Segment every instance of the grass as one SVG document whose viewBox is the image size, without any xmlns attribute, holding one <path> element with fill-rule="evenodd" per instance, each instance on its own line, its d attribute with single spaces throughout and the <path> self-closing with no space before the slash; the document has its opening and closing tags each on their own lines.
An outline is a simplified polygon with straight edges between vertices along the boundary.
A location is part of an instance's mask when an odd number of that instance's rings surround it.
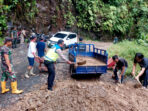
<svg viewBox="0 0 148 111">
<path fill-rule="evenodd" d="M 108 50 L 109 56 L 110 57 L 112 57 L 114 55 L 118 55 L 118 56 L 126 59 L 128 63 L 128 68 L 126 74 L 129 75 L 132 71 L 133 63 L 135 55 L 137 52 L 143 53 L 145 57 L 148 57 L 148 52 L 147 54 L 148 48 L 148 47 L 143 46 L 139 44 L 138 45 L 136 41 L 130 41 L 124 40 L 126 41 L 123 41 L 117 44 L 112 45 Z M 137 74 L 140 70 L 140 68 L 138 64 L 137 67 L 138 65 L 137 70 Z"/>
<path fill-rule="evenodd" d="M 0 36 L 0 46 L 4 45 L 3 44 L 4 38 L 1 38 Z"/>
</svg>

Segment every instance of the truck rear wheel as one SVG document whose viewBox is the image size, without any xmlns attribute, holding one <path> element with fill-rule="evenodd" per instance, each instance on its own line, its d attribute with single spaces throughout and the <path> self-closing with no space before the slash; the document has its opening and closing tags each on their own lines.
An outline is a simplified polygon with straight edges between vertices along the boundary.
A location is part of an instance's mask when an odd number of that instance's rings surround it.
<svg viewBox="0 0 148 111">
<path fill-rule="evenodd" d="M 100 78 L 102 74 L 97 74 L 98 79 L 100 79 Z"/>
</svg>

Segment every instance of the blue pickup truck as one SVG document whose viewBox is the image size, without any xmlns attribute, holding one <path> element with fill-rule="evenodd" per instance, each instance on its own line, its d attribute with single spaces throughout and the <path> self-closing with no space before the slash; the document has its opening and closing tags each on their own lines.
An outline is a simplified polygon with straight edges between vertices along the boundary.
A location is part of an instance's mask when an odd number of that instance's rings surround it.
<svg viewBox="0 0 148 111">
<path fill-rule="evenodd" d="M 71 64 L 70 67 L 70 71 L 71 75 L 93 74 L 99 74 L 99 75 L 103 74 L 107 72 L 107 68 L 108 54 L 106 50 L 95 48 L 96 47 L 92 44 L 74 44 L 70 46 L 69 47 L 69 59 L 76 64 Z M 77 64 L 78 61 L 79 63 L 79 58 L 80 58 L 86 61 L 87 62 L 83 65 L 74 65 Z"/>
</svg>

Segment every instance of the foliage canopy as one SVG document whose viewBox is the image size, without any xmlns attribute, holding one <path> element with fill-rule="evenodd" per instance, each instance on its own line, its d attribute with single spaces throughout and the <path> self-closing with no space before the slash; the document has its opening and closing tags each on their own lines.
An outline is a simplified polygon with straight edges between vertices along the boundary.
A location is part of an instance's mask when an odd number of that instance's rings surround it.
<svg viewBox="0 0 148 111">
<path fill-rule="evenodd" d="M 64 4 L 59 4 L 59 7 L 62 6 L 61 8 L 67 9 L 64 14 L 63 17 L 66 21 L 69 26 L 71 27 L 76 26 L 83 29 L 97 33 L 106 34 L 110 37 L 119 36 L 117 37 L 124 38 L 131 37 L 140 39 L 139 43 L 140 42 L 147 42 L 148 40 L 148 1 L 146 0 L 70 0 L 64 1 L 62 3 L 66 2 L 67 6 L 62 5 Z M 14 12 L 14 17 L 19 18 L 21 17 L 30 22 L 33 23 L 33 18 L 34 18 L 37 11 L 36 0 L 0 0 L 0 35 L 1 37 L 3 31 L 6 30 L 6 24 L 8 19 L 8 15 Z M 71 9 L 74 8 L 75 12 Z"/>
</svg>

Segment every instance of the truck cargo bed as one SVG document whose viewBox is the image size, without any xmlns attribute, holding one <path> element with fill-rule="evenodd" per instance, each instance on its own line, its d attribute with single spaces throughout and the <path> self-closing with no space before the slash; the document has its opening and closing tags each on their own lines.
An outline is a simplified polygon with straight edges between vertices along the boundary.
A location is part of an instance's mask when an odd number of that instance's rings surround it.
<svg viewBox="0 0 148 111">
<path fill-rule="evenodd" d="M 86 61 L 86 63 L 82 65 L 83 64 L 79 65 L 75 65 L 71 64 L 70 67 L 70 72 L 72 75 L 81 74 L 103 74 L 107 72 L 107 65 L 108 55 L 106 50 L 95 48 L 96 47 L 92 44 L 74 44 L 70 46 L 69 47 L 69 59 L 73 62 L 78 63 L 82 61 Z"/>
</svg>

